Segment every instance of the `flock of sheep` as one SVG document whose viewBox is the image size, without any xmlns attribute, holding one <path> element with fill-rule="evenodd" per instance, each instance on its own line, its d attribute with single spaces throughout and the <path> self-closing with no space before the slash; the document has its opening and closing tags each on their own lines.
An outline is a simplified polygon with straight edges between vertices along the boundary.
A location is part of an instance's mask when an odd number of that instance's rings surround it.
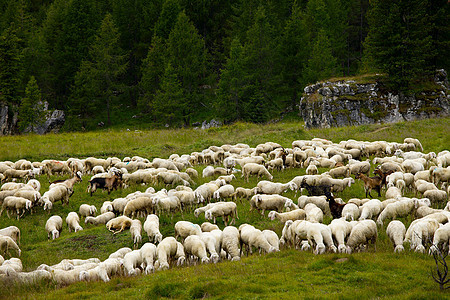
<svg viewBox="0 0 450 300">
<path fill-rule="evenodd" d="M 55 265 L 50 266 L 43 264 L 33 271 L 24 273 L 20 259 L 12 256 L 11 252 L 20 257 L 20 229 L 14 225 L 0 230 L 0 279 L 11 279 L 26 283 L 41 279 L 55 280 L 60 286 L 80 281 L 109 280 L 114 276 L 135 276 L 186 264 L 215 263 L 224 260 L 238 261 L 243 253 L 268 253 L 280 251 L 280 247 L 290 247 L 320 254 L 327 252 L 348 253 L 367 250 L 369 243 L 375 244 L 380 230 L 387 224 L 386 233 L 393 243 L 395 252 L 404 251 L 404 242 L 409 243 L 411 250 L 421 252 L 448 251 L 450 236 L 450 207 L 447 203 L 450 190 L 450 151 L 424 153 L 421 143 L 416 139 L 408 138 L 402 143 L 380 141 L 366 142 L 351 140 L 334 143 L 324 139 L 315 138 L 311 140 L 296 140 L 288 150 L 276 143 L 268 142 L 252 148 L 245 144 L 212 146 L 202 151 L 180 156 L 174 153 L 167 159 L 155 158 L 152 162 L 142 157 L 100 159 L 91 157 L 84 159 L 71 158 L 66 161 L 47 160 L 40 162 L 30 162 L 26 160 L 0 162 L 0 177 L 2 184 L 0 193 L 1 217 L 6 209 L 8 217 L 24 218 L 27 213 L 41 213 L 40 209 L 51 212 L 57 203 L 68 204 L 74 191 L 74 185 L 82 181 L 82 175 L 92 175 L 87 190 L 91 195 L 98 189 L 112 190 L 137 185 L 149 185 L 145 192 L 133 192 L 124 197 L 104 202 L 98 211 L 96 205 L 82 204 L 77 212 L 70 212 L 65 219 L 69 232 L 83 230 L 79 217 L 87 224 L 102 225 L 114 234 L 129 230 L 133 241 L 133 249 L 126 247 L 119 249 L 102 262 L 97 258 L 86 259 L 65 259 Z M 271 230 L 261 230 L 250 224 L 243 223 L 238 227 L 233 226 L 239 218 L 237 208 L 238 201 L 248 201 L 251 210 L 257 210 L 264 216 L 285 224 L 280 235 Z M 176 212 L 193 213 L 195 217 L 204 216 L 207 221 L 200 225 L 187 221 L 178 221 L 174 227 L 175 236 L 164 237 L 160 231 L 159 216 Z M 371 190 L 384 191 L 386 200 L 352 198 L 344 201 L 336 196 L 355 182 L 355 178 L 362 181 L 369 196 Z M 49 239 L 58 239 L 64 224 L 62 216 L 52 215 L 47 221 L 45 227 Z M 307 174 L 297 176 L 285 183 L 273 182 L 272 172 L 281 172 L 286 168 L 303 168 Z M 56 181 L 40 196 L 41 185 L 36 177 L 71 174 L 69 179 Z M 232 183 L 239 175 L 248 182 L 250 175 L 261 179 L 254 188 L 235 187 Z M 204 166 L 201 176 L 211 180 L 192 189 L 199 175 L 194 166 Z M 412 215 L 415 219 L 407 229 L 403 222 L 396 219 Z M 297 201 L 282 195 L 289 190 L 300 194 Z M 221 230 L 216 224 L 217 218 L 222 218 L 225 227 Z M 152 187 L 162 183 L 167 187 L 157 191 Z M 325 214 L 332 219 L 330 224 L 323 224 Z M 375 164 L 377 177 L 369 173 Z M 413 192 L 418 199 L 403 196 Z M 143 232 L 147 235 L 149 242 L 144 243 Z M 319 175 L 319 168 L 328 170 Z"/>
</svg>

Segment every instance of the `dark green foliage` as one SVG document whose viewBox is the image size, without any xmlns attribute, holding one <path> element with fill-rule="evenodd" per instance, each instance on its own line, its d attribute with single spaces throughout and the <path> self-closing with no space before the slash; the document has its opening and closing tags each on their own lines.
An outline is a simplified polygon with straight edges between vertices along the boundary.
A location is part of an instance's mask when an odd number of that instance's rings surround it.
<svg viewBox="0 0 450 300">
<path fill-rule="evenodd" d="M 432 37 L 430 33 L 431 27 L 430 17 L 427 13 L 428 1 L 417 0 L 411 1 L 401 1 L 377 0 L 371 2 L 371 6 L 368 14 L 369 30 L 367 38 L 365 42 L 366 52 L 369 63 L 374 69 L 378 69 L 388 74 L 391 84 L 396 88 L 405 91 L 410 90 L 417 81 L 429 78 L 433 71 L 434 67 L 432 62 L 437 52 L 433 48 Z"/>
<path fill-rule="evenodd" d="M 38 85 L 34 76 L 31 76 L 26 88 L 25 92 L 25 96 L 22 100 L 19 110 L 19 129 L 22 130 L 30 126 L 32 132 L 35 127 L 43 123 L 43 119 L 45 115 L 44 108 L 43 100 L 41 97 L 41 93 Z"/>
</svg>

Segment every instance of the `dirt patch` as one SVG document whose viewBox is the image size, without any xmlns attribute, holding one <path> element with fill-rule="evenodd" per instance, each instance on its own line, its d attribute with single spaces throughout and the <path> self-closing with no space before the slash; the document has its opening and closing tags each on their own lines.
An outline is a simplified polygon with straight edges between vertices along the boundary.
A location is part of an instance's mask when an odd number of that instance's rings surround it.
<svg viewBox="0 0 450 300">
<path fill-rule="evenodd" d="M 374 131 L 372 132 L 375 133 L 376 133 L 389 128 L 390 127 L 383 127 L 378 129 Z"/>
<path fill-rule="evenodd" d="M 69 239 L 68 240 L 68 241 L 72 241 L 77 243 L 81 245 L 85 248 L 89 249 L 93 247 L 93 246 L 97 244 L 97 236 L 92 235 L 88 235 L 86 236 L 82 236 Z"/>
<path fill-rule="evenodd" d="M 348 258 L 340 258 L 335 260 L 336 263 L 340 263 L 348 261 Z"/>
</svg>

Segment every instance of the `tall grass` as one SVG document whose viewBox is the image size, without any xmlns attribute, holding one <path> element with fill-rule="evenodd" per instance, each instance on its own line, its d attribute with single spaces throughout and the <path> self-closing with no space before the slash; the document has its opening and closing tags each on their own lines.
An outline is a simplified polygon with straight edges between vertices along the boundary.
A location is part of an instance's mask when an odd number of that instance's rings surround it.
<svg viewBox="0 0 450 300">
<path fill-rule="evenodd" d="M 279 253 L 262 256 L 255 254 L 236 263 L 224 262 L 215 265 L 175 268 L 168 271 L 135 278 L 114 278 L 110 283 L 80 283 L 64 288 L 58 288 L 52 283 L 37 283 L 31 286 L 4 285 L 0 289 L 0 298 L 18 297 L 31 298 L 89 298 L 118 297 L 139 298 L 306 298 L 440 298 L 446 296 L 431 279 L 428 271 L 434 262 L 431 257 L 408 252 L 398 255 L 393 254 L 393 246 L 386 236 L 384 229 L 380 228 L 376 252 L 371 248 L 368 253 L 344 254 L 328 254 L 319 256 L 295 250 L 284 250 Z M 343 139 L 403 141 L 406 136 L 420 138 L 426 152 L 450 149 L 450 142 L 448 138 L 449 118 L 406 123 L 370 125 L 357 127 L 305 130 L 300 123 L 283 123 L 260 125 L 238 123 L 230 126 L 205 130 L 183 129 L 176 130 L 128 131 L 112 131 L 68 134 L 32 135 L 1 138 L 0 160 L 26 158 L 33 160 L 57 158 L 115 155 L 119 157 L 138 155 L 145 157 L 166 157 L 173 153 L 183 154 L 201 150 L 215 144 L 244 142 L 254 146 L 260 142 L 275 141 L 288 148 L 293 140 L 319 137 L 338 142 Z M 82 258 L 97 257 L 102 260 L 122 246 L 133 247 L 129 230 L 114 236 L 103 226 L 85 225 L 82 219 L 83 232 L 69 233 L 65 225 L 60 239 L 48 241 L 44 226 L 50 215 L 57 214 L 64 219 L 70 211 L 77 211 L 82 203 L 94 204 L 99 209 L 104 201 L 122 197 L 137 190 L 145 190 L 145 186 L 133 186 L 124 190 L 114 191 L 109 195 L 98 190 L 91 198 L 86 192 L 89 177 L 85 176 L 82 182 L 75 186 L 75 192 L 66 207 L 57 202 L 49 215 L 39 206 L 33 214 L 27 214 L 22 220 L 8 219 L 4 213 L 0 218 L 0 228 L 12 225 L 18 226 L 22 233 L 21 245 L 24 270 L 29 271 L 43 263 L 51 265 L 65 258 Z M 272 229 L 281 235 L 282 225 L 251 209 L 247 201 L 239 201 L 237 226 L 247 222 L 261 229 Z M 190 209 L 172 216 L 164 214 L 160 216 L 161 233 L 165 236 L 174 235 L 174 224 L 180 220 L 187 220 L 200 224 L 205 221 L 203 215 L 196 219 Z M 304 169 L 288 169 L 281 172 L 274 172 L 274 182 L 285 182 L 298 175 L 304 175 Z M 363 184 L 359 181 L 339 195 L 345 200 L 354 197 L 364 198 Z M 248 183 L 239 177 L 233 182 L 233 186 L 252 187 L 257 184 L 256 178 L 250 178 Z M 48 190 L 48 181 L 58 178 L 41 176 L 42 192 Z M 194 183 L 193 188 L 211 179 L 200 178 Z M 290 191 L 285 196 L 296 199 L 294 192 Z M 412 221 L 409 217 L 402 219 L 407 225 Z M 224 228 L 223 220 L 218 220 L 219 228 Z M 195 166 L 200 174 L 204 166 Z M 156 190 L 161 189 L 163 185 L 156 185 Z M 325 224 L 331 220 L 325 217 Z"/>
</svg>

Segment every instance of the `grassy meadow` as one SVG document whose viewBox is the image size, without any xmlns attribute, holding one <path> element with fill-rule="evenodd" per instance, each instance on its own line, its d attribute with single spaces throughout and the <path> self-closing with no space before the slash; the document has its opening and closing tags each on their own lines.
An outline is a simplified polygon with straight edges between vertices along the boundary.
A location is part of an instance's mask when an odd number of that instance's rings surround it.
<svg viewBox="0 0 450 300">
<path fill-rule="evenodd" d="M 431 279 L 430 268 L 436 265 L 432 257 L 409 252 L 394 255 L 392 244 L 386 236 L 385 229 L 379 228 L 376 250 L 371 247 L 367 253 L 315 255 L 311 253 L 288 249 L 269 255 L 254 254 L 237 262 L 221 262 L 217 264 L 177 267 L 150 275 L 131 278 L 114 278 L 109 282 L 79 283 L 66 287 L 58 287 L 53 283 L 38 283 L 26 287 L 0 281 L 0 299 L 17 298 L 73 299 L 106 297 L 114 299 L 124 297 L 136 299 L 151 298 L 178 298 L 182 299 L 205 298 L 223 299 L 250 298 L 288 299 L 299 298 L 388 298 L 440 299 L 449 297 L 448 292 L 441 292 L 437 284 Z M 32 135 L 0 137 L 0 161 L 26 158 L 35 162 L 51 158 L 55 159 L 116 156 L 120 158 L 137 155 L 151 159 L 155 157 L 167 158 L 172 153 L 184 154 L 204 149 L 211 145 L 247 143 L 251 146 L 268 141 L 277 142 L 286 147 L 291 147 L 292 141 L 299 139 L 324 138 L 337 142 L 348 139 L 373 141 L 378 140 L 402 142 L 405 137 L 414 137 L 421 140 L 425 152 L 450 150 L 450 118 L 443 118 L 392 124 L 380 124 L 338 128 L 306 130 L 299 122 L 286 122 L 264 125 L 238 123 L 233 125 L 205 130 L 196 129 L 138 130 L 110 130 L 81 133 L 48 134 L 44 136 Z M 56 202 L 50 214 L 37 207 L 33 214 L 27 214 L 21 220 L 9 219 L 5 212 L 0 218 L 0 228 L 12 225 L 19 227 L 22 233 L 21 244 L 24 271 L 31 271 L 41 264 L 55 264 L 65 258 L 82 258 L 97 257 L 104 261 L 111 253 L 124 246 L 133 247 L 129 230 L 113 236 L 104 226 L 87 225 L 81 220 L 84 230 L 76 233 L 69 233 L 65 224 L 60 238 L 49 242 L 44 227 L 49 215 L 59 214 L 64 219 L 70 211 L 77 211 L 81 203 L 94 204 L 99 209 L 104 201 L 122 197 L 137 190 L 145 191 L 146 186 L 134 186 L 108 194 L 99 190 L 90 197 L 86 190 L 89 176 L 84 176 L 83 181 L 75 186 L 69 205 L 63 206 Z M 249 211 L 249 204 L 242 200 L 238 202 L 238 218 L 236 226 L 247 222 L 260 229 L 273 229 L 281 236 L 282 223 L 271 220 L 255 211 Z M 200 224 L 205 221 L 203 215 L 196 219 L 190 209 L 172 217 L 168 215 L 160 215 L 160 229 L 164 236 L 174 235 L 174 224 L 181 219 Z M 305 174 L 304 169 L 288 169 L 280 172 L 273 172 L 275 182 L 287 182 L 296 176 Z M 364 198 L 363 184 L 359 181 L 337 196 L 346 200 L 355 197 Z M 232 183 L 235 187 L 253 187 L 258 183 L 255 177 L 247 183 L 238 176 Z M 48 189 L 48 176 L 40 176 L 41 194 Z M 198 178 L 193 188 L 212 179 Z M 299 197 L 289 190 L 285 196 L 295 200 Z M 200 175 L 204 166 L 195 166 Z M 412 219 L 408 217 L 403 220 L 408 226 Z M 326 216 L 324 223 L 328 224 L 332 220 Z M 219 219 L 218 224 L 222 230 L 224 223 Z M 156 185 L 155 189 L 162 189 L 163 185 Z M 144 232 L 143 241 L 148 241 Z"/>
</svg>

